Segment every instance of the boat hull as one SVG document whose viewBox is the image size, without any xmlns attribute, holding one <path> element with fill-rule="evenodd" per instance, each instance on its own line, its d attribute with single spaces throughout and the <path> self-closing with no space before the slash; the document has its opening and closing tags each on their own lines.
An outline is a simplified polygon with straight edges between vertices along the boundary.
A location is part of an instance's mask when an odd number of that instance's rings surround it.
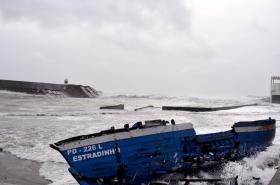
<svg viewBox="0 0 280 185">
<path fill-rule="evenodd" d="M 110 133 L 102 132 L 97 135 L 91 136 L 82 136 L 68 139 L 51 145 L 51 147 L 59 151 L 70 165 L 69 171 L 73 176 L 81 185 L 112 184 L 116 182 L 119 184 L 137 184 L 150 181 L 155 178 L 167 173 L 180 170 L 191 170 L 196 166 L 201 166 L 205 161 L 235 160 L 255 153 L 264 149 L 272 143 L 275 135 L 275 120 L 269 119 L 251 122 L 241 122 L 234 124 L 230 131 L 209 134 L 197 135 L 191 124 L 162 125 L 154 127 L 131 129 Z"/>
<path fill-rule="evenodd" d="M 240 143 L 239 152 L 241 156 L 251 155 L 252 154 L 256 153 L 256 151 L 260 151 L 265 149 L 267 146 L 271 145 L 275 137 L 276 129 L 276 121 L 272 119 L 268 119 L 266 120 L 262 120 L 250 122 L 241 122 L 237 123 L 233 126 L 234 132 L 236 132 L 238 136 L 238 140 Z"/>
</svg>

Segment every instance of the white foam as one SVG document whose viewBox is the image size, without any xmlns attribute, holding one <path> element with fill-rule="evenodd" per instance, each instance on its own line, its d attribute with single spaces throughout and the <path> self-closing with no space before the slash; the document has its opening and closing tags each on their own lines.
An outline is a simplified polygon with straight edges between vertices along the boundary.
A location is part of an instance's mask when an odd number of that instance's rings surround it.
<svg viewBox="0 0 280 185">
<path fill-rule="evenodd" d="M 86 121 L 93 120 L 93 117 L 89 116 L 65 116 L 61 117 L 56 118 L 60 120 L 64 120 L 79 121 Z"/>
<path fill-rule="evenodd" d="M 224 169 L 224 174 L 222 175 L 226 177 L 235 176 L 239 176 L 238 180 L 244 184 L 253 184 L 257 181 L 253 179 L 256 178 L 260 178 L 259 183 L 266 184 L 268 184 L 276 171 L 275 167 L 278 166 L 279 161 L 280 145 L 276 145 L 269 147 L 267 150 L 262 152 L 255 156 L 249 158 L 245 158 L 241 161 L 235 162 L 231 162 L 227 163 Z"/>
<path fill-rule="evenodd" d="M 64 184 L 71 185 L 77 185 L 77 183 L 76 181 L 71 175 L 68 171 L 68 165 L 64 163 L 48 162 L 44 162 L 39 172 L 41 176 L 45 177 L 47 179 L 52 181 L 52 183 L 48 185 L 66 185 Z"/>
</svg>

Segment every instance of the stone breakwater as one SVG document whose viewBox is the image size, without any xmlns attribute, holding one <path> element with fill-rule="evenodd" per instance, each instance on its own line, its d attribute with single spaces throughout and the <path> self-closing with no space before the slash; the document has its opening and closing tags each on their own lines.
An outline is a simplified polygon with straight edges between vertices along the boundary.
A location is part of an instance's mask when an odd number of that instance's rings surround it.
<svg viewBox="0 0 280 185">
<path fill-rule="evenodd" d="M 97 97 L 101 95 L 101 92 L 96 90 L 89 86 L 78 85 L 74 84 L 56 84 L 48 83 L 32 82 L 22 81 L 4 80 L 0 80 L 0 90 L 6 90 L 16 92 L 17 92 L 40 95 L 49 95 L 67 97 L 88 98 L 93 98 Z"/>
</svg>

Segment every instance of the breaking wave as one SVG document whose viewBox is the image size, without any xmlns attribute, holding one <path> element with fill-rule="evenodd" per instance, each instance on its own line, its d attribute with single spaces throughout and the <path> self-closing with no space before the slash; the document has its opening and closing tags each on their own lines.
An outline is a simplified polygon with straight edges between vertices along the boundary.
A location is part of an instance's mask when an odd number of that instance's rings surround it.
<svg viewBox="0 0 280 185">
<path fill-rule="evenodd" d="M 155 95 L 151 94 L 152 95 L 120 95 L 108 96 L 105 98 L 118 98 L 129 99 L 133 99 L 131 98 L 135 99 L 137 98 L 142 99 L 140 98 L 147 99 L 155 99 L 159 100 L 164 99 L 176 99 L 176 97 L 168 96 Z"/>
<path fill-rule="evenodd" d="M 121 114 L 117 112 L 94 112 L 92 113 L 63 113 L 59 114 L 53 113 L 34 113 L 36 114 L 28 113 L 0 113 L 0 116 L 7 117 L 62 117 L 69 116 L 74 117 L 87 116 L 100 115 L 98 114 L 105 115 Z"/>
</svg>

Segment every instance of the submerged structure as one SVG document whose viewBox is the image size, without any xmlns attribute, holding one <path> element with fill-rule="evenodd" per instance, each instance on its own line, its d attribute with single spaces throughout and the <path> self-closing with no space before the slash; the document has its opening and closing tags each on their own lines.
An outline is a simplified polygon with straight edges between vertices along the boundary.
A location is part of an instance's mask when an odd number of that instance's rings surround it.
<svg viewBox="0 0 280 185">
<path fill-rule="evenodd" d="M 271 103 L 280 103 L 280 76 L 272 76 L 271 79 Z"/>
<path fill-rule="evenodd" d="M 94 98 L 100 95 L 101 93 L 100 91 L 96 91 L 96 90 L 89 86 L 78 85 L 72 84 L 68 84 L 68 79 L 66 84 L 61 84 L 46 83 L 34 82 L 21 81 L 7 80 L 0 80 L 0 90 L 6 90 L 16 92 L 26 93 L 30 94 L 43 95 L 64 96 L 68 97 L 87 98 Z"/>
<path fill-rule="evenodd" d="M 162 106 L 162 110 L 166 110 L 181 111 L 198 112 L 209 112 L 213 111 L 228 110 L 235 109 L 248 106 L 255 106 L 258 104 L 245 104 L 243 105 L 232 106 L 220 107 L 190 107 L 174 106 Z"/>
<path fill-rule="evenodd" d="M 118 104 L 120 105 L 115 105 L 105 106 L 101 106 L 100 109 L 104 109 L 117 110 L 124 110 L 124 104 Z"/>
<path fill-rule="evenodd" d="M 136 185 L 150 181 L 167 173 L 179 171 L 190 171 L 201 168 L 208 163 L 218 162 L 230 160 L 236 160 L 253 154 L 264 149 L 271 144 L 275 136 L 275 128 L 276 120 L 270 119 L 264 120 L 241 122 L 235 123 L 230 130 L 224 132 L 220 132 L 208 134 L 197 135 L 191 123 L 175 124 L 174 120 L 171 120 L 171 124 L 165 121 L 160 120 L 142 122 L 137 122 L 131 127 L 126 123 L 122 129 L 115 129 L 112 126 L 111 129 L 88 135 L 83 135 L 60 141 L 49 146 L 61 153 L 70 166 L 69 171 L 77 181 L 81 185 L 114 184 Z"/>
</svg>

